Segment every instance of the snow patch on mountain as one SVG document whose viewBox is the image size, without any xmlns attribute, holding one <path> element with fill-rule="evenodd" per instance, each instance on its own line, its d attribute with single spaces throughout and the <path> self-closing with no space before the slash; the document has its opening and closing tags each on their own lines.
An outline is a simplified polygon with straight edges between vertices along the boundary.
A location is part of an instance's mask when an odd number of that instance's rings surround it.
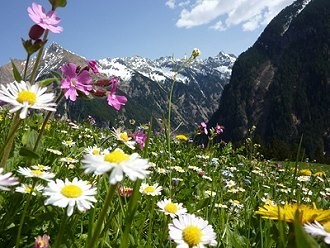
<svg viewBox="0 0 330 248">
<path fill-rule="evenodd" d="M 301 7 L 297 5 L 300 4 L 300 3 L 295 3 L 294 6 L 299 8 L 297 10 L 293 15 L 289 16 L 287 21 L 283 26 L 283 30 L 281 34 L 282 37 L 287 31 L 288 30 L 293 19 L 297 17 L 303 10 L 312 0 L 303 0 L 301 3 Z"/>
</svg>

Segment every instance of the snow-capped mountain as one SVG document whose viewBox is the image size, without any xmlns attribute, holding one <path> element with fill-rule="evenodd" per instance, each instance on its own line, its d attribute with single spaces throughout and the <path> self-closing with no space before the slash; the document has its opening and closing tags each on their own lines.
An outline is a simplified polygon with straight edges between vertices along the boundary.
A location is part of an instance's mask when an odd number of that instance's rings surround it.
<svg viewBox="0 0 330 248">
<path fill-rule="evenodd" d="M 236 59 L 235 56 L 220 52 L 217 56 L 204 59 L 197 59 L 192 62 L 187 64 L 185 59 L 177 59 L 170 57 L 164 57 L 154 60 L 136 56 L 121 58 L 105 58 L 97 61 L 101 74 L 108 77 L 117 77 L 121 79 L 120 91 L 128 97 L 128 103 L 121 111 L 116 112 L 106 105 L 98 101 L 82 101 L 74 103 L 70 103 L 69 108 L 71 108 L 71 118 L 76 119 L 82 119 L 89 115 L 101 122 L 107 122 L 115 120 L 126 121 L 133 119 L 141 123 L 149 122 L 151 115 L 158 121 L 161 126 L 160 120 L 167 116 L 167 102 L 170 86 L 175 78 L 175 85 L 173 99 L 173 115 L 172 125 L 179 126 L 182 131 L 193 131 L 193 125 L 209 118 L 211 113 L 215 111 L 222 91 L 224 87 L 229 81 L 232 67 Z M 60 45 L 54 43 L 45 50 L 38 74 L 39 78 L 47 77 L 50 71 L 59 71 L 59 67 L 63 64 L 69 62 L 75 63 L 83 66 L 86 62 L 85 58 L 61 47 Z M 4 75 L 0 74 L 0 83 L 8 83 L 9 71 L 7 67 L 7 75 L 5 80 Z"/>
</svg>

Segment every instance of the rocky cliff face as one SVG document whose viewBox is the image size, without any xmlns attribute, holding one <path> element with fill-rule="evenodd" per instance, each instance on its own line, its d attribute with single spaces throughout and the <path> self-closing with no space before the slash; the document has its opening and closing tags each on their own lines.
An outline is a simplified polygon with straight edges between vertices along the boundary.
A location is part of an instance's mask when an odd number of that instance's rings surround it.
<svg viewBox="0 0 330 248">
<path fill-rule="evenodd" d="M 225 126 L 225 132 L 223 138 L 227 141 L 231 140 L 235 143 L 240 143 L 246 138 L 249 128 L 256 126 L 255 137 L 257 142 L 262 143 L 265 156 L 281 159 L 295 156 L 300 138 L 303 137 L 303 149 L 308 157 L 312 159 L 325 160 L 330 160 L 330 17 L 330 0 L 298 0 L 280 12 L 269 24 L 253 46 L 239 56 L 234 65 L 230 82 L 225 88 L 221 98 L 219 108 L 210 119 L 209 123 L 210 127 L 220 123 Z"/>
<path fill-rule="evenodd" d="M 126 106 L 121 111 L 117 112 L 108 106 L 105 100 L 80 100 L 76 102 L 67 103 L 68 116 L 77 121 L 86 119 L 89 115 L 95 118 L 100 125 L 119 125 L 118 123 L 128 124 L 132 119 L 137 123 L 147 123 L 153 116 L 161 128 L 161 120 L 167 117 L 167 101 L 170 87 L 175 73 L 181 68 L 176 77 L 173 100 L 172 127 L 180 127 L 178 131 L 193 132 L 196 124 L 208 119 L 217 107 L 217 102 L 225 85 L 229 82 L 232 67 L 237 57 L 220 52 L 217 56 L 208 58 L 203 60 L 199 59 L 188 65 L 183 65 L 184 60 L 165 57 L 156 60 L 152 60 L 137 56 L 122 58 L 106 58 L 97 61 L 101 74 L 107 77 L 119 77 L 121 82 L 120 87 L 121 95 L 126 95 L 128 99 Z M 85 58 L 66 50 L 57 44 L 53 44 L 45 50 L 38 74 L 39 79 L 47 77 L 51 71 L 58 71 L 62 64 L 69 62 L 84 66 L 86 62 Z M 13 80 L 9 64 L 0 68 L 0 83 L 4 84 Z M 24 61 L 15 61 L 17 68 L 23 68 Z M 63 107 L 59 110 L 63 115 Z"/>
</svg>

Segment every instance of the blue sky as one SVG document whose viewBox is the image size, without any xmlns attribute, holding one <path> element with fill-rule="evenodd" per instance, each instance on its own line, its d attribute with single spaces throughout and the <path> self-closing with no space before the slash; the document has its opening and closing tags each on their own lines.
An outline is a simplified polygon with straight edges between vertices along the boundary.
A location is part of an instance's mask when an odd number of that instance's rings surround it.
<svg viewBox="0 0 330 248">
<path fill-rule="evenodd" d="M 189 54 L 193 48 L 200 48 L 203 57 L 214 56 L 221 51 L 238 55 L 253 44 L 269 21 L 282 9 L 293 2 L 293 0 L 96 0 L 92 1 L 82 0 L 68 0 L 67 7 L 57 9 L 57 14 L 62 20 L 60 24 L 65 30 L 59 34 L 50 34 L 48 43 L 57 42 L 65 48 L 89 59 L 98 59 L 108 57 L 122 57 L 138 55 L 153 59 L 163 56 L 173 56 L 179 58 Z M 12 58 L 25 59 L 25 53 L 21 45 L 21 38 L 27 39 L 29 29 L 33 24 L 28 15 L 26 9 L 34 2 L 42 5 L 47 11 L 51 8 L 48 0 L 9 0 L 1 2 L 0 27 L 1 36 L 0 43 L 0 66 L 6 63 Z"/>
</svg>

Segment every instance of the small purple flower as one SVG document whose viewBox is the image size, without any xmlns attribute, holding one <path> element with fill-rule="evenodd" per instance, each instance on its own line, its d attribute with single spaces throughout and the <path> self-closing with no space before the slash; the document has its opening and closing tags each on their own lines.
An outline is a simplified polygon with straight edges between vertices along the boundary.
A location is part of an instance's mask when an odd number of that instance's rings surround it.
<svg viewBox="0 0 330 248">
<path fill-rule="evenodd" d="M 224 126 L 219 125 L 218 123 L 215 128 L 215 132 L 218 134 L 223 133 L 224 127 Z"/>
<path fill-rule="evenodd" d="M 117 111 L 120 110 L 121 106 L 126 104 L 127 100 L 128 99 L 124 96 L 117 96 L 115 93 L 116 90 L 118 86 L 118 80 L 115 78 L 113 78 L 109 80 L 112 83 L 112 87 L 110 92 L 108 94 L 107 98 L 108 104 L 117 110 Z"/>
<path fill-rule="evenodd" d="M 200 127 L 201 131 L 204 132 L 207 136 L 208 132 L 207 125 L 205 122 L 201 122 Z"/>
<path fill-rule="evenodd" d="M 99 68 L 98 70 L 97 64 L 95 60 L 91 60 L 87 61 L 88 63 L 88 68 L 91 69 L 94 74 L 100 73 L 99 72 Z"/>
<path fill-rule="evenodd" d="M 138 147 L 142 150 L 145 146 L 145 144 L 147 137 L 147 135 L 142 131 L 138 131 L 134 133 L 133 135 L 135 142 L 140 146 Z"/>
<path fill-rule="evenodd" d="M 63 72 L 64 77 L 61 82 L 61 89 L 64 89 L 66 99 L 70 99 L 71 101 L 75 101 L 78 95 L 78 91 L 82 92 L 86 95 L 88 95 L 90 90 L 92 90 L 93 86 L 89 84 L 92 80 L 91 76 L 90 76 L 88 71 L 84 70 L 80 71 L 82 72 L 77 71 L 77 65 L 76 65 L 72 63 L 66 63 L 68 64 L 64 64 L 61 68 L 62 74 Z"/>
<path fill-rule="evenodd" d="M 28 10 L 29 17 L 37 24 L 41 27 L 46 30 L 48 30 L 54 33 L 59 33 L 63 31 L 63 28 L 59 26 L 55 26 L 61 21 L 61 19 L 57 17 L 55 11 L 49 11 L 46 13 L 44 9 L 41 5 L 34 3 L 32 3 L 32 7 L 28 7 L 27 12 Z"/>
<path fill-rule="evenodd" d="M 2 174 L 3 172 L 3 168 L 0 168 L 0 190 L 4 190 L 7 191 L 11 190 L 6 186 L 13 186 L 19 184 L 18 178 L 16 177 L 12 177 L 12 173 L 11 172 L 5 173 L 7 174 Z"/>
</svg>

